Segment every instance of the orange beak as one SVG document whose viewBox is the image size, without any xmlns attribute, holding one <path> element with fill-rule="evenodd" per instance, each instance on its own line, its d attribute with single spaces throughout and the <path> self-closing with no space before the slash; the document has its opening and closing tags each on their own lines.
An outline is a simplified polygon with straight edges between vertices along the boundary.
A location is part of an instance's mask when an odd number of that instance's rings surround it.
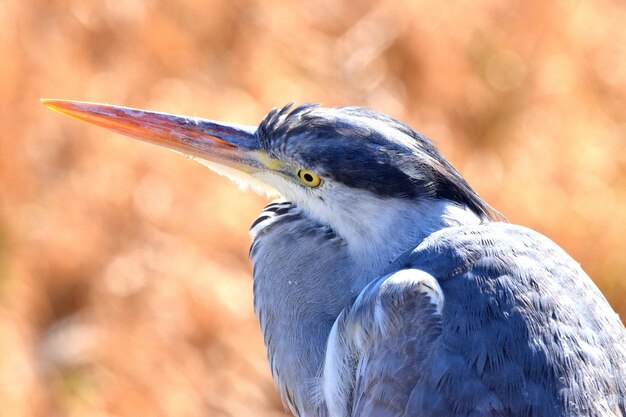
<svg viewBox="0 0 626 417">
<path fill-rule="evenodd" d="M 168 114 L 111 105 L 65 100 L 41 99 L 42 104 L 53 110 L 66 115 L 107 128 L 116 132 L 144 141 L 166 147 L 184 154 L 193 156 L 247 173 L 251 173 L 263 168 L 263 164 L 258 160 L 259 142 L 255 133 L 256 127 L 224 123 L 198 118 Z"/>
</svg>

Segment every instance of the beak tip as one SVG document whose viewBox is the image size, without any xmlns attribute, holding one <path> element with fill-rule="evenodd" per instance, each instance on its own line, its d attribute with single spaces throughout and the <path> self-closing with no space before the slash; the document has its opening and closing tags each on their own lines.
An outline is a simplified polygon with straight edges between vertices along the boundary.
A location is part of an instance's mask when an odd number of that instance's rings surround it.
<svg viewBox="0 0 626 417">
<path fill-rule="evenodd" d="M 52 110 L 58 111 L 59 106 L 59 102 L 62 100 L 53 99 L 41 98 L 40 101 L 41 104 Z"/>
<path fill-rule="evenodd" d="M 60 100 L 55 99 L 41 98 L 40 98 L 39 100 L 42 105 L 47 106 L 53 105 Z"/>
<path fill-rule="evenodd" d="M 70 100 L 55 99 L 41 98 L 39 102 L 49 109 L 56 112 L 64 115 L 75 116 L 76 105 L 82 103 Z"/>
</svg>

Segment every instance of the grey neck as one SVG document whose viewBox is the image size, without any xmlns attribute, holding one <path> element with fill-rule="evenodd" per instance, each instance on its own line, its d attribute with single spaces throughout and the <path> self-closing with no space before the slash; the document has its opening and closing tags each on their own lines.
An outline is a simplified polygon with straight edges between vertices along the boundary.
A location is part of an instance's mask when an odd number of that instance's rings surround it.
<svg viewBox="0 0 626 417">
<path fill-rule="evenodd" d="M 351 219 L 348 215 L 341 224 L 323 225 L 309 212 L 289 203 L 263 211 L 253 231 L 256 235 L 251 248 L 251 258 L 254 270 L 254 290 L 255 310 L 260 322 L 271 370 L 285 404 L 298 417 L 326 416 L 326 409 L 319 399 L 319 381 L 328 335 L 335 320 L 343 309 L 348 306 L 367 284 L 378 277 L 402 253 L 415 247 L 429 234 L 446 227 L 479 222 L 478 216 L 448 201 L 431 201 L 426 205 L 389 205 L 396 210 L 381 214 L 380 218 L 370 218 L 366 228 L 360 222 L 358 232 L 347 232 Z M 392 246 L 385 242 L 395 242 Z"/>
</svg>

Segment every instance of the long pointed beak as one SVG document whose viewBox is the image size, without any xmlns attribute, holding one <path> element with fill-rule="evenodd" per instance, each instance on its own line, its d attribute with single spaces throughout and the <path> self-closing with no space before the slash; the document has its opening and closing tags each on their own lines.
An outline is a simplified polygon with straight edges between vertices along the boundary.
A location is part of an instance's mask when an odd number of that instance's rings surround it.
<svg viewBox="0 0 626 417">
<path fill-rule="evenodd" d="M 259 144 L 255 133 L 256 127 L 224 123 L 193 117 L 174 115 L 111 105 L 65 100 L 41 99 L 42 104 L 53 110 L 66 115 L 101 126 L 122 134 L 144 141 L 166 147 L 182 153 L 213 162 L 248 173 L 262 169 L 263 165 L 258 158 Z"/>
</svg>

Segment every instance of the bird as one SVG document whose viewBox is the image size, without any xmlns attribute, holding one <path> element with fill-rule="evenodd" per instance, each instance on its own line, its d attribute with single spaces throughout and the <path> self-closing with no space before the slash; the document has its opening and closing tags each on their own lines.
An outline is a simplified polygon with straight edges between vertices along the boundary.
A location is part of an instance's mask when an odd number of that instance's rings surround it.
<svg viewBox="0 0 626 417">
<path fill-rule="evenodd" d="M 248 126 L 111 105 L 44 98 L 43 104 L 55 111 L 182 153 L 251 190 L 277 196 L 252 223 L 250 257 L 253 268 L 254 307 L 264 341 L 269 367 L 284 404 L 296 417 L 487 417 L 626 416 L 626 329 L 613 309 L 579 264 L 550 239 L 524 226 L 511 224 L 476 192 L 428 138 L 406 124 L 373 110 L 357 107 L 326 108 L 316 104 L 290 105 L 272 110 L 258 125 Z"/>
</svg>

